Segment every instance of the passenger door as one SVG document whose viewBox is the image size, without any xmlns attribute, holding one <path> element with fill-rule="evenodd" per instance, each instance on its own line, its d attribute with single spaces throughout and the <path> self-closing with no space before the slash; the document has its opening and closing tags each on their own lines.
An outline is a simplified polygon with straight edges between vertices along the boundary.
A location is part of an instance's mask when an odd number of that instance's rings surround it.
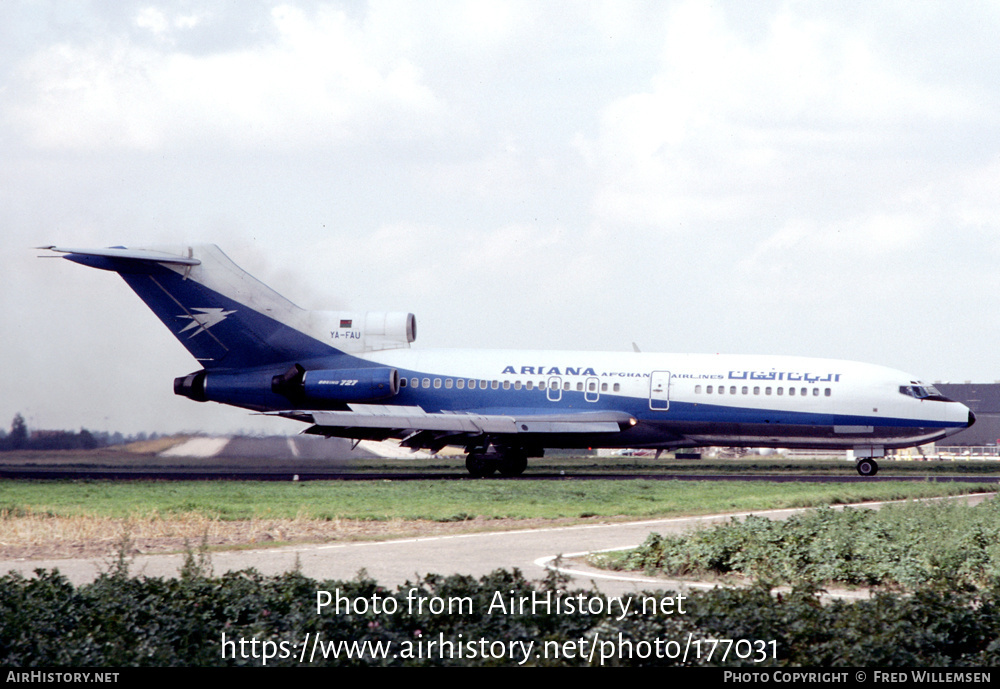
<svg viewBox="0 0 1000 689">
<path fill-rule="evenodd" d="M 666 411 L 669 409 L 669 401 L 670 371 L 652 371 L 650 378 L 649 406 L 651 410 Z"/>
</svg>

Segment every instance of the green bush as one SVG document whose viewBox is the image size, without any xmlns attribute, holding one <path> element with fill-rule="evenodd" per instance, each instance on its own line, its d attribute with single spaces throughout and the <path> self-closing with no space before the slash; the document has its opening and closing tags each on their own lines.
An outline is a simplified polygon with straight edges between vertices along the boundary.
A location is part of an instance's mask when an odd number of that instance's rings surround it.
<svg viewBox="0 0 1000 689">
<path fill-rule="evenodd" d="M 881 510 L 818 508 L 781 522 L 753 516 L 680 537 L 650 536 L 641 547 L 617 559 L 605 558 L 612 566 L 678 576 L 716 576 L 736 574 L 770 584 L 870 586 L 906 590 L 928 587 L 969 591 L 1000 584 L 1000 502 L 991 499 L 973 507 L 950 503 L 911 503 L 887 506 Z"/>
<path fill-rule="evenodd" d="M 453 643 L 474 640 L 562 645 L 613 644 L 615 651 L 600 662 L 606 665 L 635 665 L 856 666 L 900 667 L 989 666 L 1000 661 L 1000 609 L 997 589 L 971 593 L 924 587 L 909 595 L 883 593 L 869 601 L 821 605 L 814 591 L 804 588 L 776 597 L 765 587 L 736 590 L 718 589 L 687 594 L 682 614 L 645 613 L 627 615 L 508 612 L 489 612 L 490 603 L 498 592 L 503 598 L 537 595 L 600 597 L 595 591 L 567 590 L 556 577 L 540 583 L 527 581 L 519 572 L 499 570 L 480 579 L 464 576 L 429 576 L 389 591 L 363 575 L 352 581 L 316 581 L 294 572 L 274 577 L 246 570 L 217 577 L 191 572 L 177 579 L 131 578 L 121 571 L 108 572 L 89 585 L 74 587 L 59 572 L 39 570 L 32 578 L 13 573 L 0 578 L 0 661 L 7 667 L 62 667 L 263 665 L 261 656 L 222 653 L 222 634 L 229 640 L 250 639 L 289 647 L 317 635 L 325 641 L 390 643 L 396 654 L 366 652 L 301 662 L 298 651 L 268 660 L 267 665 L 516 665 L 522 659 L 509 657 L 406 657 L 400 650 L 417 641 L 441 639 Z M 348 598 L 394 600 L 399 609 L 393 614 L 371 610 L 316 614 L 316 592 L 338 590 Z M 710 660 L 706 652 L 720 640 L 761 641 L 767 652 L 762 658 L 724 657 L 721 645 Z M 434 613 L 407 609 L 408 596 L 474 601 L 468 609 Z M 702 645 L 701 657 L 641 653 L 655 644 Z M 587 665 L 589 656 L 530 656 L 530 665 Z M 661 591 L 633 596 L 636 610 L 643 595 L 659 600 L 677 594 Z"/>
</svg>

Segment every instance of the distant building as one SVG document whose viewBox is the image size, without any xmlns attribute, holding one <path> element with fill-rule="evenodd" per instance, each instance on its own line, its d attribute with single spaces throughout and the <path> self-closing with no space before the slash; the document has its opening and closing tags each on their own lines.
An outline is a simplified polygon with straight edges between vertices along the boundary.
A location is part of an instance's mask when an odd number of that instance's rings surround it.
<svg viewBox="0 0 1000 689">
<path fill-rule="evenodd" d="M 997 445 L 1000 440 L 1000 383 L 935 383 L 934 386 L 945 396 L 968 406 L 976 414 L 976 423 L 970 428 L 936 443 L 937 447 Z"/>
</svg>

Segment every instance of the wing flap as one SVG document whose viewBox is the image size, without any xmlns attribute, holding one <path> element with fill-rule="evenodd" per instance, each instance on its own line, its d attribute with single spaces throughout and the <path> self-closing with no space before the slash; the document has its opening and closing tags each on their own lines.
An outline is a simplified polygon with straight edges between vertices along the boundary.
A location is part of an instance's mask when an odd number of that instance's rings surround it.
<svg viewBox="0 0 1000 689">
<path fill-rule="evenodd" d="M 616 433 L 635 424 L 635 418 L 624 412 L 582 412 L 574 414 L 544 415 L 486 415 L 469 412 L 429 413 L 418 406 L 403 406 L 350 404 L 351 411 L 310 411 L 278 412 L 279 415 L 314 423 L 309 433 L 324 434 L 324 429 L 330 429 L 340 435 L 348 429 L 379 429 L 391 431 L 430 431 L 474 435 L 488 434 L 493 435 L 553 433 L 567 434 L 588 433 Z"/>
</svg>

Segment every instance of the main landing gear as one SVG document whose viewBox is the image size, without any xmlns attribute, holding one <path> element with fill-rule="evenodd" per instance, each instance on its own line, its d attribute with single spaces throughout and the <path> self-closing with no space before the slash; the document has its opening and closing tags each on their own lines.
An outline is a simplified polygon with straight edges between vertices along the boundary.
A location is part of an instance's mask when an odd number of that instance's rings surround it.
<svg viewBox="0 0 1000 689">
<path fill-rule="evenodd" d="M 872 477 L 876 475 L 879 469 L 876 457 L 881 458 L 885 457 L 885 448 L 881 445 L 862 445 L 853 447 L 853 453 L 858 473 L 863 477 Z"/>
<path fill-rule="evenodd" d="M 471 450 L 466 459 L 466 468 L 471 476 L 477 478 L 487 477 L 496 472 L 505 477 L 512 477 L 521 475 L 526 469 L 528 462 L 528 455 L 525 450 L 518 448 L 507 448 L 499 449 L 491 445 L 487 450 Z"/>
<path fill-rule="evenodd" d="M 857 461 L 856 467 L 859 474 L 864 477 L 868 477 L 875 476 L 878 471 L 878 463 L 872 458 L 862 458 Z"/>
</svg>

